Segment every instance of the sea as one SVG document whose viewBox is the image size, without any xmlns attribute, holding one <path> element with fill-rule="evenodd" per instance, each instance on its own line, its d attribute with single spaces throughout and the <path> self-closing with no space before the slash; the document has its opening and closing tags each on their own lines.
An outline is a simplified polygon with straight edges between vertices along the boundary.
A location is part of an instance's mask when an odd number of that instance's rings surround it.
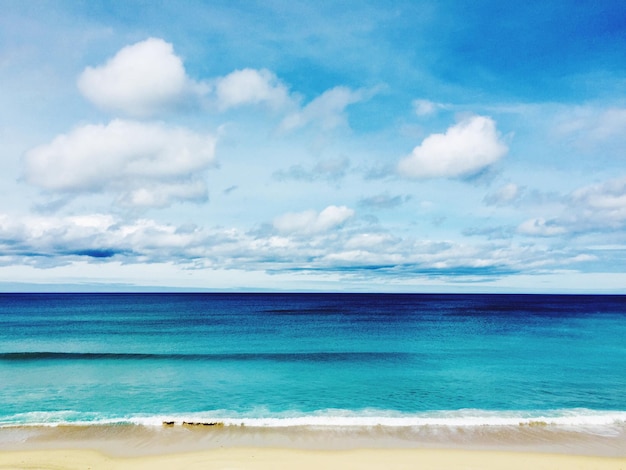
<svg viewBox="0 0 626 470">
<path fill-rule="evenodd" d="M 300 293 L 168 293 L 20 294 L 0 294 L 0 447 L 42 438 L 52 432 L 100 429 L 104 433 L 174 433 L 182 441 L 187 431 L 202 428 L 206 436 L 218 431 L 221 441 L 260 432 L 293 437 L 295 433 L 358 436 L 368 445 L 390 439 L 402 445 L 429 445 L 480 439 L 486 444 L 529 439 L 535 444 L 555 442 L 571 447 L 594 441 L 609 454 L 626 454 L 626 295 L 543 295 Z"/>
</svg>

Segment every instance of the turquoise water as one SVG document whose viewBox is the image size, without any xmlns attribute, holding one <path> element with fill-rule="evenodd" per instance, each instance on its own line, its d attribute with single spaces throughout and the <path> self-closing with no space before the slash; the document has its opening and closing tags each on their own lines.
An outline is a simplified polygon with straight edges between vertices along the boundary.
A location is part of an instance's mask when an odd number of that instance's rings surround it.
<svg viewBox="0 0 626 470">
<path fill-rule="evenodd" d="M 626 296 L 295 294 L 0 294 L 0 426 L 76 423 L 139 423 L 160 425 L 162 421 L 219 421 L 274 426 L 294 424 L 375 424 L 408 425 L 436 423 L 513 424 L 543 420 L 567 425 L 626 423 Z"/>
</svg>

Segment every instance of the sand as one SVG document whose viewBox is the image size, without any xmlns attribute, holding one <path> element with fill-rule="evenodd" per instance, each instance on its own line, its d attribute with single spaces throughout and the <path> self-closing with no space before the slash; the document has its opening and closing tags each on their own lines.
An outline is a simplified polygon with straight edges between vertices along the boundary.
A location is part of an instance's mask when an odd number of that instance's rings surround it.
<svg viewBox="0 0 626 470">
<path fill-rule="evenodd" d="M 475 469 L 488 470 L 492 469 L 523 470 L 529 469 L 626 470 L 626 457 L 617 458 L 521 452 L 483 451 L 462 450 L 390 449 L 315 450 L 257 448 L 227 448 L 188 453 L 180 453 L 134 457 L 112 457 L 93 450 L 52 450 L 6 451 L 0 452 L 0 469 L 48 469 L 53 470 L 96 469 L 119 470 L 124 469 L 143 470 L 204 469 L 255 469 L 259 470 L 290 469 L 386 469 L 451 469 L 468 470 Z"/>
<path fill-rule="evenodd" d="M 603 435 L 579 429 L 566 431 L 545 426 L 533 427 L 524 426 L 506 427 L 450 428 L 389 429 L 378 427 L 354 430 L 302 428 L 276 429 L 240 427 L 103 425 L 98 426 L 12 427 L 2 429 L 0 433 L 0 469 L 98 470 L 141 469 L 159 470 L 182 469 L 265 470 L 296 469 L 300 470 L 357 469 L 420 469 L 482 470 L 499 469 L 514 470 L 567 469 L 626 470 L 626 431 L 622 425 Z"/>
</svg>

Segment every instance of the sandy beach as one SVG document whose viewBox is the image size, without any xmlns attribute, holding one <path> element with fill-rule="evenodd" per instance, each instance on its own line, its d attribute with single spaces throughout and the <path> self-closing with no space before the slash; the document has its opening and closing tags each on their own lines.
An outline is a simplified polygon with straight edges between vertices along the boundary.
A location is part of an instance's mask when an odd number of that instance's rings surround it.
<svg viewBox="0 0 626 470">
<path fill-rule="evenodd" d="M 213 449 L 201 452 L 168 454 L 137 457 L 112 457 L 96 451 L 80 449 L 17 451 L 5 451 L 0 454 L 0 469 L 62 469 L 66 470 L 91 469 L 148 469 L 152 470 L 193 469 L 301 469 L 408 469 L 412 468 L 429 469 L 506 469 L 510 470 L 545 469 L 575 469 L 616 470 L 626 468 L 626 457 L 615 458 L 518 452 L 456 450 L 400 449 L 365 449 L 333 451 L 257 448 L 233 448 L 229 449 Z"/>
</svg>

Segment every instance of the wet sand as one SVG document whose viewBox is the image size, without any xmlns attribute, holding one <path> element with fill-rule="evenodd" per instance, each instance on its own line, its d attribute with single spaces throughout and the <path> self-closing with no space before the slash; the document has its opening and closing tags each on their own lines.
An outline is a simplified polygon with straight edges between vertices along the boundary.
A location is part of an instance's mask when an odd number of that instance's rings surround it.
<svg viewBox="0 0 626 470">
<path fill-rule="evenodd" d="M 626 469 L 626 432 L 622 425 L 609 429 L 564 429 L 547 426 L 483 426 L 465 427 L 425 426 L 413 428 L 373 427 L 355 428 L 317 427 L 265 428 L 193 424 L 168 426 L 107 425 L 36 427 L 7 427 L 0 429 L 0 469 L 185 469 L 333 469 L 481 469 L 544 469 L 565 468 L 588 469 Z"/>
</svg>

